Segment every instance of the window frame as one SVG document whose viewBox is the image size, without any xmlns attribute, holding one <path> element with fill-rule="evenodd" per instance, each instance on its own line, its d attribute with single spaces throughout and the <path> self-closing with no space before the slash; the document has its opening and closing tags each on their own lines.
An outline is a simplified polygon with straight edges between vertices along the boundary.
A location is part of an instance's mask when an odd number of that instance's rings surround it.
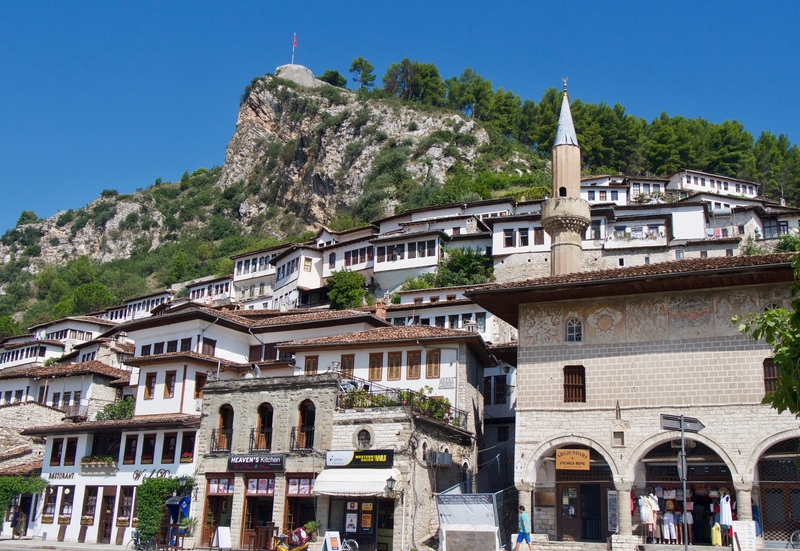
<svg viewBox="0 0 800 551">
<path fill-rule="evenodd" d="M 582 327 L 582 320 L 576 317 L 572 317 L 565 321 L 565 332 L 564 334 L 565 342 L 572 343 L 583 343 L 582 338 L 583 334 Z"/>
<path fill-rule="evenodd" d="M 564 403 L 586 403 L 586 384 L 585 367 L 582 365 L 568 365 L 563 368 Z"/>
<path fill-rule="evenodd" d="M 406 379 L 412 380 L 421 378 L 421 357 L 422 355 L 420 350 L 412 350 L 406 352 Z"/>
<path fill-rule="evenodd" d="M 304 363 L 304 375 L 314 375 L 318 374 L 319 358 L 318 354 L 311 356 L 305 356 Z"/>
<path fill-rule="evenodd" d="M 144 393 L 143 399 L 148 400 L 154 399 L 155 395 L 155 390 L 157 379 L 157 372 L 150 372 L 145 374 L 145 378 Z"/>
<path fill-rule="evenodd" d="M 426 352 L 426 379 L 436 379 L 440 378 L 441 360 L 441 349 L 428 349 Z"/>
<path fill-rule="evenodd" d="M 402 371 L 402 352 L 387 352 L 387 381 L 396 381 L 401 379 Z"/>
<path fill-rule="evenodd" d="M 369 353 L 369 359 L 368 380 L 373 381 L 383 381 L 383 353 L 381 352 L 379 353 Z"/>
<path fill-rule="evenodd" d="M 354 378 L 354 372 L 355 354 L 342 354 L 340 360 L 340 373 L 342 377 L 350 378 Z"/>
<path fill-rule="evenodd" d="M 175 393 L 175 388 L 177 380 L 177 370 L 166 371 L 165 377 L 163 393 L 163 398 L 170 399 L 174 397 Z"/>
</svg>

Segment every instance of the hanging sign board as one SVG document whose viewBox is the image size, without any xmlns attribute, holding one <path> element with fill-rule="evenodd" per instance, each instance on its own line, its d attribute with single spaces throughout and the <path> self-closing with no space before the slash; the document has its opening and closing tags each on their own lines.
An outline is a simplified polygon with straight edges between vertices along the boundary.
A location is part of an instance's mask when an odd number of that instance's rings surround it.
<svg viewBox="0 0 800 551">
<path fill-rule="evenodd" d="M 226 549 L 230 550 L 232 548 L 231 539 L 230 527 L 224 526 L 218 526 L 215 532 L 214 539 L 212 543 L 211 548 L 216 548 L 221 550 Z"/>
<path fill-rule="evenodd" d="M 367 451 L 328 451 L 326 454 L 326 467 L 392 467 L 394 450 L 369 450 Z"/>
<path fill-rule="evenodd" d="M 590 453 L 588 449 L 578 449 L 564 448 L 556 450 L 556 469 L 563 470 L 590 470 Z"/>
</svg>

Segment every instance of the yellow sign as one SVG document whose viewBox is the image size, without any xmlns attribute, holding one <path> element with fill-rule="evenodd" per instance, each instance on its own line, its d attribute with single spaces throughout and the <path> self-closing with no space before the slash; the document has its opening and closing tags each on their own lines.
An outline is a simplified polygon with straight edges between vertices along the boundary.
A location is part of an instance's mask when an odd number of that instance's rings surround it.
<svg viewBox="0 0 800 551">
<path fill-rule="evenodd" d="M 590 470 L 590 453 L 588 449 L 558 449 L 556 452 L 556 469 L 567 470 Z"/>
</svg>

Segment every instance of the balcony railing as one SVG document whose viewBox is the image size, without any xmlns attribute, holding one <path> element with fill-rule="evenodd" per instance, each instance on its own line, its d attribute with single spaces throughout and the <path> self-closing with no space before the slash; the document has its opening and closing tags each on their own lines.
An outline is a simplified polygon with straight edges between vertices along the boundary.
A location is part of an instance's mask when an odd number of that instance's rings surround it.
<svg viewBox="0 0 800 551">
<path fill-rule="evenodd" d="M 293 427 L 291 435 L 291 451 L 312 451 L 314 444 L 314 437 L 315 427 L 302 426 L 300 427 Z"/>
<path fill-rule="evenodd" d="M 74 419 L 78 420 L 83 419 L 87 419 L 88 415 L 88 405 L 73 405 L 65 408 L 65 418 L 70 419 Z"/>
<path fill-rule="evenodd" d="M 391 388 L 358 378 L 348 378 L 342 380 L 337 401 L 338 408 L 345 409 L 401 406 L 410 407 L 411 412 L 439 422 L 461 428 L 467 428 L 468 412 L 451 406 L 447 398 L 432 397 L 416 391 Z"/>
<path fill-rule="evenodd" d="M 213 453 L 229 453 L 231 449 L 233 429 L 212 429 L 211 436 L 210 451 Z"/>
<path fill-rule="evenodd" d="M 267 452 L 271 451 L 272 445 L 272 436 L 273 428 L 263 428 L 252 428 L 250 436 L 250 452 Z"/>
</svg>

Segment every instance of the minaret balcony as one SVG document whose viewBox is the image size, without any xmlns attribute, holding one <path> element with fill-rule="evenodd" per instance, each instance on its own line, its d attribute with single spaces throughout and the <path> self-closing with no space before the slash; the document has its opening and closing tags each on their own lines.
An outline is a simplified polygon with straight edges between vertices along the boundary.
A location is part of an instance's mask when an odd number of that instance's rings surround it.
<svg viewBox="0 0 800 551">
<path fill-rule="evenodd" d="M 562 197 L 554 197 L 544 202 L 542 206 L 542 223 L 548 234 L 552 235 L 557 231 L 570 231 L 582 234 L 591 223 L 590 207 L 588 202 L 580 198 Z"/>
</svg>

